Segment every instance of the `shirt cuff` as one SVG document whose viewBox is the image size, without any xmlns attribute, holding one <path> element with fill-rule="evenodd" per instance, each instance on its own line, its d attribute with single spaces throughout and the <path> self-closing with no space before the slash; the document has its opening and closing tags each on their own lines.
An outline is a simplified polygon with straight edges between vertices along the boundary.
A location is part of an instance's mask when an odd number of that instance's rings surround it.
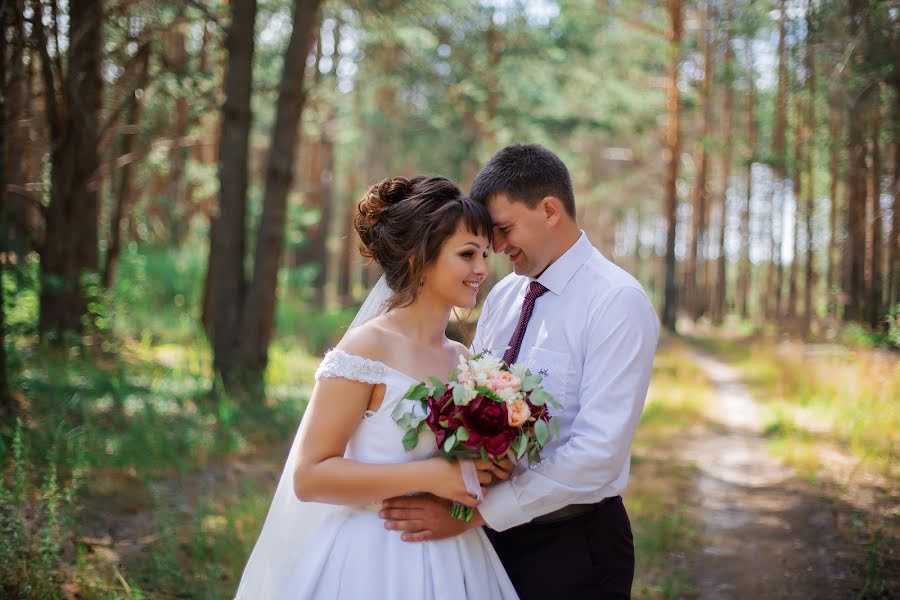
<svg viewBox="0 0 900 600">
<path fill-rule="evenodd" d="M 502 531 L 528 522 L 533 518 L 521 508 L 511 481 L 506 481 L 488 489 L 487 495 L 482 503 L 478 506 L 478 510 L 488 527 L 496 531 Z"/>
</svg>

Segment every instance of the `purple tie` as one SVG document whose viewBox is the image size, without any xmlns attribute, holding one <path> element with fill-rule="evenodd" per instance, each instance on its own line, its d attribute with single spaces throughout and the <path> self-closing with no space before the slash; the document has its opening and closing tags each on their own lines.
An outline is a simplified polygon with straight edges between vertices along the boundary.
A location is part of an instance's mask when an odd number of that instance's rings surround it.
<svg viewBox="0 0 900 600">
<path fill-rule="evenodd" d="M 515 329 L 509 342 L 509 347 L 504 354 L 503 359 L 508 365 L 514 363 L 517 359 L 527 326 L 533 311 L 535 300 L 549 290 L 537 281 L 530 282 L 530 284 L 523 303 L 519 320 Z"/>
</svg>

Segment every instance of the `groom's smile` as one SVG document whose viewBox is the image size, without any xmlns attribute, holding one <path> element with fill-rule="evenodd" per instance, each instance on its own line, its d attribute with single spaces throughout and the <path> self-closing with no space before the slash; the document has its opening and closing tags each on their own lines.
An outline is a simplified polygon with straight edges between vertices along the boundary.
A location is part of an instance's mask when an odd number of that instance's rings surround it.
<svg viewBox="0 0 900 600">
<path fill-rule="evenodd" d="M 540 204 L 533 209 L 523 202 L 510 200 L 506 194 L 497 194 L 488 201 L 488 209 L 492 218 L 494 228 L 493 251 L 506 254 L 517 274 L 532 277 L 538 277 L 555 258 L 546 240 L 553 235 L 548 222 L 548 215 Z"/>
</svg>

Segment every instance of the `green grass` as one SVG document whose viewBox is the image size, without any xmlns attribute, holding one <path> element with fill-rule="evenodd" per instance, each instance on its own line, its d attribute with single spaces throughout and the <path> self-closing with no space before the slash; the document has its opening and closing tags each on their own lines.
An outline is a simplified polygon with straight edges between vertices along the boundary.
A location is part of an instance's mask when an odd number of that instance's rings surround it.
<svg viewBox="0 0 900 600">
<path fill-rule="evenodd" d="M 691 501 L 693 470 L 673 461 L 674 449 L 687 431 L 705 423 L 704 410 L 711 391 L 706 378 L 693 362 L 684 344 L 674 340 L 665 340 L 656 355 L 653 378 L 646 405 L 634 440 L 631 477 L 625 498 L 632 524 L 635 541 L 636 571 L 633 593 L 635 598 L 676 598 L 694 593 L 695 587 L 683 565 L 683 556 L 698 544 L 699 534 L 687 511 Z"/>
<path fill-rule="evenodd" d="M 763 406 L 766 432 L 773 452 L 803 472 L 818 471 L 822 466 L 819 448 L 822 444 L 834 444 L 852 456 L 862 466 L 896 481 L 899 475 L 897 456 L 900 445 L 900 359 L 889 350 L 875 350 L 864 347 L 824 346 L 805 346 L 799 343 L 775 343 L 767 339 L 741 340 L 714 338 L 693 338 L 691 343 L 729 362 L 741 370 L 755 397 Z"/>
</svg>

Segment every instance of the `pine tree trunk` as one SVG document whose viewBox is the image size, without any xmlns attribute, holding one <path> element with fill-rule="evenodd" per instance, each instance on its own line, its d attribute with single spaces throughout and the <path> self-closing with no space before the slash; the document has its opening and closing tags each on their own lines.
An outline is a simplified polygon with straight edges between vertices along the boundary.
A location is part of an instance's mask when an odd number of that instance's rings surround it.
<svg viewBox="0 0 900 600">
<path fill-rule="evenodd" d="M 725 246 L 725 237 L 727 221 L 727 195 L 733 158 L 733 111 L 734 97 L 733 72 L 734 66 L 733 62 L 734 56 L 731 40 L 731 22 L 733 18 L 733 8 L 730 1 L 726 13 L 727 28 L 725 39 L 724 66 L 725 74 L 722 122 L 724 149 L 721 168 L 722 178 L 722 185 L 719 199 L 720 215 L 717 244 L 718 252 L 716 283 L 714 303 L 714 320 L 715 324 L 721 324 L 726 313 L 727 305 L 727 260 Z"/>
<path fill-rule="evenodd" d="M 840 151 L 842 147 L 840 143 L 842 136 L 841 108 L 837 104 L 837 100 L 832 98 L 830 135 L 829 190 L 830 205 L 829 220 L 829 237 L 827 263 L 827 275 L 826 279 L 828 302 L 828 315 L 835 318 L 840 312 L 840 296 L 839 291 L 842 285 L 839 279 L 838 258 L 839 224 L 838 215 L 840 214 L 838 194 L 840 180 L 839 165 Z"/>
<path fill-rule="evenodd" d="M 109 245 L 102 274 L 102 287 L 109 290 L 114 279 L 121 248 L 125 222 L 134 206 L 135 189 L 133 184 L 135 162 L 130 161 L 121 167 L 116 202 L 110 224 Z M 150 51 L 150 45 L 144 45 L 139 49 L 140 57 L 139 73 L 135 88 L 128 99 L 127 118 L 127 130 L 121 135 L 119 156 L 125 156 L 134 153 L 139 135 L 143 103 L 136 90 L 142 90 L 147 86 Z"/>
<path fill-rule="evenodd" d="M 754 60 L 751 44 L 746 44 L 748 70 L 747 123 L 747 142 L 749 155 L 746 168 L 746 199 L 741 212 L 740 236 L 741 242 L 740 269 L 738 281 L 738 303 L 741 316 L 746 320 L 749 316 L 749 300 L 751 277 L 750 246 L 750 213 L 753 194 L 753 165 L 757 150 L 757 125 L 755 111 L 755 79 Z"/>
<path fill-rule="evenodd" d="M 667 113 L 666 147 L 668 164 L 666 173 L 664 214 L 667 222 L 665 265 L 665 286 L 662 325 L 674 333 L 676 324 L 677 306 L 675 241 L 677 220 L 677 185 L 680 157 L 679 128 L 679 101 L 678 76 L 681 52 L 682 30 L 682 9 L 680 0 L 667 0 L 667 4 L 671 28 L 669 37 L 668 58 Z"/>
<path fill-rule="evenodd" d="M 47 209 L 46 240 L 41 258 L 42 287 L 40 297 L 39 332 L 43 338 L 59 343 L 65 333 L 79 333 L 82 329 L 82 319 L 86 314 L 86 301 L 82 290 L 81 277 L 86 272 L 96 272 L 98 268 L 99 165 L 98 141 L 102 88 L 101 72 L 103 8 L 101 0 L 84 0 L 72 3 L 69 8 L 70 42 L 68 68 L 63 94 L 67 101 L 63 110 L 59 110 L 51 98 L 55 89 L 43 26 L 39 25 L 42 57 L 42 68 L 47 89 L 47 113 L 51 131 L 51 194 Z"/>
<path fill-rule="evenodd" d="M 786 311 L 788 317 L 792 319 L 797 316 L 799 262 L 800 258 L 799 249 L 799 228 L 801 201 L 803 190 L 802 180 L 803 174 L 803 149 L 805 142 L 803 136 L 803 108 L 801 96 L 797 94 L 794 99 L 794 113 L 795 117 L 794 138 L 793 195 L 795 211 L 794 217 L 789 225 L 792 229 L 792 258 L 789 269 L 788 296 Z"/>
<path fill-rule="evenodd" d="M 881 131 L 880 91 L 876 85 L 870 101 L 872 110 L 870 142 L 871 148 L 871 167 L 869 173 L 869 202 L 871 217 L 868 221 L 871 225 L 871 255 L 869 296 L 867 305 L 869 326 L 875 329 L 884 326 L 882 302 L 883 286 L 883 263 L 882 242 L 883 217 L 880 205 L 881 187 L 881 159 L 879 138 Z"/>
<path fill-rule="evenodd" d="M 213 309 L 213 361 L 215 370 L 229 390 L 235 389 L 243 377 L 239 352 L 243 337 L 248 333 L 240 327 L 246 284 L 244 265 L 246 246 L 246 222 L 249 146 L 251 115 L 252 68 L 254 48 L 254 27 L 257 7 L 256 0 L 234 0 L 231 4 L 231 22 L 226 36 L 227 62 L 224 85 L 225 98 L 222 110 L 222 126 L 219 149 L 219 176 L 220 188 L 216 221 L 216 235 L 211 239 L 210 262 L 215 256 L 215 268 L 209 268 Z"/>
<path fill-rule="evenodd" d="M 816 88 L 815 71 L 812 3 L 810 2 L 807 8 L 806 22 L 807 26 L 806 52 L 807 86 L 806 141 L 805 163 L 807 174 L 807 180 L 805 208 L 805 213 L 806 244 L 803 328 L 804 335 L 809 335 L 811 322 L 815 312 L 813 304 L 813 289 L 816 281 L 813 230 L 814 199 L 815 191 L 814 178 L 815 134 L 816 130 L 815 113 L 815 100 Z"/>
<path fill-rule="evenodd" d="M 9 196 L 7 185 L 8 178 L 7 145 L 9 138 L 4 134 L 4 139 L 0 141 L 0 251 L 5 259 L 0 261 L 0 423 L 10 423 L 15 412 L 15 405 L 9 391 L 6 349 L 5 288 L 3 284 L 5 266 L 10 248 L 8 236 L 9 228 L 8 214 Z M 16 17 L 14 13 L 15 8 L 7 3 L 0 6 L 0 58 L 0 131 L 9 132 L 7 97 L 8 84 L 7 79 L 7 27 Z"/>
<path fill-rule="evenodd" d="M 893 133 L 893 155 L 894 159 L 892 189 L 893 197 L 891 230 L 889 243 L 888 278 L 888 308 L 895 316 L 900 302 L 900 127 L 895 126 L 900 123 L 900 82 L 894 87 L 894 119 L 895 127 Z"/>
<path fill-rule="evenodd" d="M 697 274 L 703 269 L 707 232 L 707 217 L 709 210 L 710 196 L 708 186 L 709 156 L 706 146 L 711 129 L 712 109 L 713 45 L 711 38 L 710 25 L 711 3 L 707 0 L 703 15 L 703 21 L 700 27 L 700 33 L 703 37 L 704 69 L 704 80 L 702 89 L 703 119 L 701 138 L 698 143 L 696 164 L 699 164 L 692 201 L 692 215 L 690 233 L 689 254 L 685 270 L 685 279 L 684 288 L 687 306 L 693 319 L 699 318 L 704 311 L 705 299 L 704 279 Z"/>
<path fill-rule="evenodd" d="M 307 57 L 311 46 L 320 0 L 297 0 L 294 5 L 293 27 L 289 44 L 284 56 L 284 64 L 272 132 L 267 164 L 265 190 L 254 261 L 254 272 L 241 322 L 241 345 L 240 370 L 246 378 L 244 382 L 256 388 L 261 386 L 268 358 L 268 350 L 274 326 L 278 270 L 283 255 L 287 196 L 292 180 L 292 167 L 295 162 L 299 128 L 304 98 L 303 85 Z"/>
<path fill-rule="evenodd" d="M 866 240 L 866 147 L 862 120 L 853 116 L 864 114 L 867 101 L 867 91 L 862 91 L 850 106 L 848 117 L 848 199 L 846 209 L 846 246 L 843 256 L 846 266 L 845 271 L 844 290 L 845 300 L 844 319 L 848 321 L 856 321 L 864 318 Z"/>
<path fill-rule="evenodd" d="M 771 206 L 772 210 L 771 261 L 769 271 L 769 283 L 767 292 L 769 308 L 768 317 L 778 319 L 781 315 L 782 286 L 783 278 L 782 245 L 784 225 L 784 192 L 786 185 L 786 172 L 787 146 L 786 141 L 787 119 L 787 89 L 788 77 L 786 43 L 787 20 L 786 0 L 780 0 L 779 11 L 778 78 L 775 108 L 773 135 L 774 172 L 775 178 Z"/>
</svg>

